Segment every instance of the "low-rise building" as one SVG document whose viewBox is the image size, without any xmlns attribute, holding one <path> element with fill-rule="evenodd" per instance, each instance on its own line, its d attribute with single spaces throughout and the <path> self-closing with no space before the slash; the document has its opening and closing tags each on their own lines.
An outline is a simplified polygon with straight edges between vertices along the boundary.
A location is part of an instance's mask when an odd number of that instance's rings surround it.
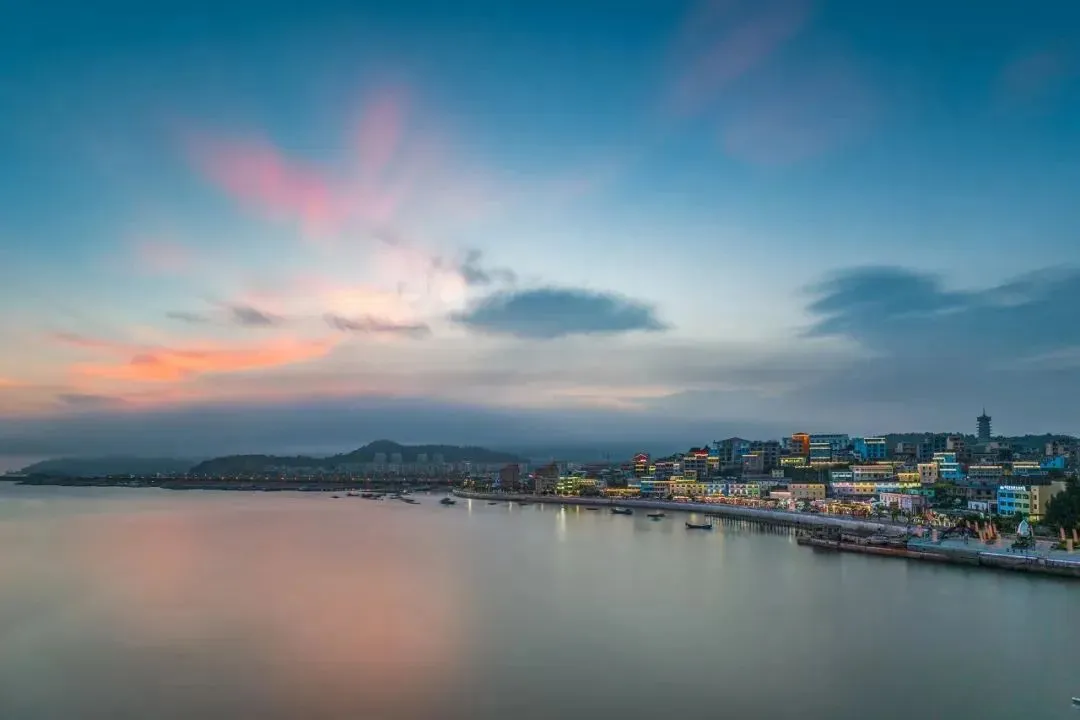
<svg viewBox="0 0 1080 720">
<path fill-rule="evenodd" d="M 797 500 L 824 500 L 826 497 L 826 485 L 823 483 L 788 483 L 788 491 L 792 499 Z"/>
<path fill-rule="evenodd" d="M 938 464 L 931 461 L 927 463 L 919 463 L 917 467 L 920 478 L 920 483 L 926 485 L 931 485 L 939 483 Z"/>
<path fill-rule="evenodd" d="M 883 492 L 879 494 L 879 501 L 886 506 L 891 508 L 895 508 L 905 512 L 912 513 L 922 511 L 927 505 L 927 498 L 921 495 L 898 492 Z"/>
<path fill-rule="evenodd" d="M 973 464 L 968 467 L 967 478 L 972 481 L 999 481 L 1004 475 L 1004 467 L 1000 465 L 988 464 Z"/>
<path fill-rule="evenodd" d="M 1065 490 L 1066 484 L 1061 481 L 1051 483 L 1032 485 L 1003 485 L 999 487 L 997 495 L 998 513 L 1002 515 L 1011 515 L 1019 513 L 1034 522 L 1042 521 L 1050 501 L 1053 497 Z"/>
</svg>

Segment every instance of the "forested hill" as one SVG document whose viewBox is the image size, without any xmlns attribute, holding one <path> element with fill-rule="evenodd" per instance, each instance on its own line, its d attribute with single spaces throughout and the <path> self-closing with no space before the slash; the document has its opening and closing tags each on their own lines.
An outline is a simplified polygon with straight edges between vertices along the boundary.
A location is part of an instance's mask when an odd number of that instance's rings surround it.
<svg viewBox="0 0 1080 720">
<path fill-rule="evenodd" d="M 331 469 L 338 466 L 362 464 L 375 462 L 378 455 L 382 454 L 389 463 L 395 454 L 400 454 L 402 463 L 416 463 L 424 457 L 429 464 L 435 462 L 437 456 L 447 463 L 473 462 L 483 464 L 520 463 L 527 462 L 517 455 L 475 447 L 467 447 L 444 445 L 423 445 L 409 446 L 386 440 L 379 440 L 351 452 L 327 457 L 255 455 L 240 455 L 219 457 L 200 463 L 190 470 L 195 474 L 221 475 L 258 473 L 276 468 L 316 468 Z"/>
</svg>

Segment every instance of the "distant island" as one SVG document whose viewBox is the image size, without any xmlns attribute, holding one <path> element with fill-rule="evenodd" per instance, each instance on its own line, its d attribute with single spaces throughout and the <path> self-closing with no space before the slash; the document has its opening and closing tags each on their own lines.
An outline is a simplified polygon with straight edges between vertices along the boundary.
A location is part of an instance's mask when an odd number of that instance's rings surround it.
<svg viewBox="0 0 1080 720">
<path fill-rule="evenodd" d="M 516 463 L 526 464 L 528 460 L 512 453 L 495 451 L 480 447 L 443 445 L 404 445 L 388 440 L 378 440 L 353 451 L 328 457 L 257 455 L 231 455 L 201 461 L 194 459 L 122 457 L 80 458 L 57 458 L 34 463 L 18 471 L 17 475 L 60 478 L 87 478 L 117 476 L 174 476 L 187 475 L 224 477 L 242 475 L 256 475 L 284 470 L 296 470 L 334 472 L 381 465 L 457 465 L 469 463 L 486 466 Z"/>
<path fill-rule="evenodd" d="M 111 457 L 56 458 L 33 463 L 12 474 L 25 475 L 37 475 L 55 477 L 99 477 L 115 475 L 177 475 L 186 473 L 199 461 L 194 459 L 128 457 L 124 456 L 110 456 Z"/>
<path fill-rule="evenodd" d="M 378 440 L 351 452 L 327 457 L 255 455 L 239 455 L 219 457 L 197 464 L 188 471 L 192 475 L 224 476 L 265 473 L 283 469 L 342 470 L 374 465 L 429 465 L 457 464 L 469 462 L 484 465 L 523 463 L 528 461 L 514 454 L 490 450 L 481 447 L 441 445 L 427 445 L 407 446 L 388 440 Z"/>
</svg>

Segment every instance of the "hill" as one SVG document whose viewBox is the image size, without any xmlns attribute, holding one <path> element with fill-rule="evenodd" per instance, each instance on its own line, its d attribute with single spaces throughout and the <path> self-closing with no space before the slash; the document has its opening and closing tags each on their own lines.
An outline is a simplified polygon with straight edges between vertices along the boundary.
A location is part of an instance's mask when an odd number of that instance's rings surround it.
<svg viewBox="0 0 1080 720">
<path fill-rule="evenodd" d="M 191 473 L 211 475 L 254 474 L 267 471 L 274 468 L 308 468 L 329 470 L 341 466 L 362 464 L 375 462 L 378 455 L 383 454 L 388 463 L 395 454 L 400 454 L 403 463 L 415 463 L 421 455 L 425 455 L 428 462 L 434 462 L 435 457 L 441 455 L 444 462 L 451 463 L 472 462 L 486 464 L 524 463 L 528 460 L 511 453 L 494 451 L 479 447 L 442 445 L 423 445 L 409 446 L 386 440 L 378 440 L 348 453 L 325 457 L 256 455 L 240 455 L 219 457 L 200 463 L 191 469 Z"/>
<path fill-rule="evenodd" d="M 112 475 L 166 475 L 183 474 L 189 471 L 197 461 L 189 459 L 163 458 L 117 457 L 81 458 L 57 458 L 34 463 L 20 470 L 20 474 L 35 475 L 45 475 L 55 477 L 100 477 Z"/>
</svg>

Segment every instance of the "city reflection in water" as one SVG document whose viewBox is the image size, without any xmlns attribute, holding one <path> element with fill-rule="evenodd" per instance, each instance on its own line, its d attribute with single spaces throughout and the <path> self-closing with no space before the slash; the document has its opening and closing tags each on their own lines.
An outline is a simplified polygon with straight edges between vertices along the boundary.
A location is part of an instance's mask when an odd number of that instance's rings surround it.
<svg viewBox="0 0 1080 720">
<path fill-rule="evenodd" d="M 1076 605 L 1076 584 L 1012 574 L 807 550 L 783 535 L 740 522 L 717 522 L 712 531 L 686 529 L 685 520 L 706 518 L 672 511 L 661 519 L 547 506 L 475 503 L 441 507 L 435 494 L 413 504 L 311 495 L 98 491 L 0 486 L 0 720 L 421 720 L 654 718 L 672 716 L 909 720 L 911 703 L 895 702 L 897 678 L 915 678 L 919 704 L 937 718 L 1065 717 L 1079 689 L 1070 656 L 1077 643 L 1069 622 Z"/>
</svg>

